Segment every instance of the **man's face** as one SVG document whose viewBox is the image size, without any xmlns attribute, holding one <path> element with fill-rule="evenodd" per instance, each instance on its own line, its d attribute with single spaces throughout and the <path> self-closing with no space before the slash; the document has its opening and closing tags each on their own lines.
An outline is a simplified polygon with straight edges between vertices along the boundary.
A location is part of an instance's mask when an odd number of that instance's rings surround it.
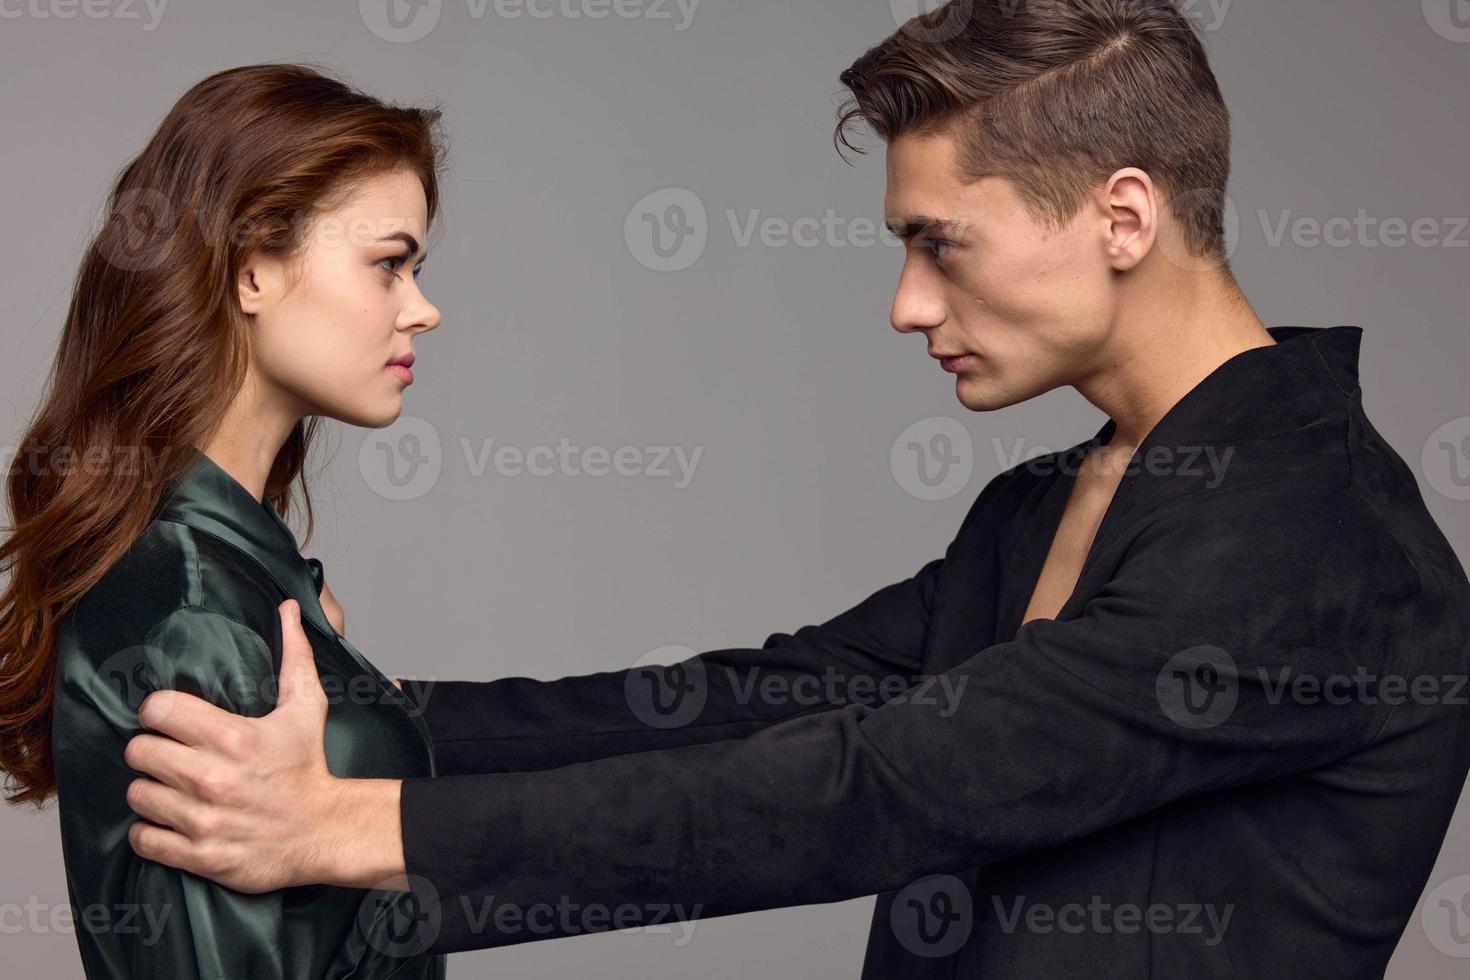
<svg viewBox="0 0 1470 980">
<path fill-rule="evenodd" d="M 1111 333 L 1116 301 L 1116 275 L 1106 249 L 1111 231 L 1108 212 L 1090 199 L 1063 231 L 1055 232 L 1031 220 L 1011 182 L 997 177 L 964 184 L 959 176 L 955 143 L 948 135 L 901 135 L 888 146 L 885 212 L 889 228 L 906 240 L 905 259 L 890 318 L 896 331 L 924 333 L 931 355 L 962 355 L 961 359 L 935 364 L 956 375 L 957 398 L 972 411 L 991 411 L 1018 403 L 1057 387 L 1074 384 L 1103 365 L 1103 346 Z"/>
</svg>

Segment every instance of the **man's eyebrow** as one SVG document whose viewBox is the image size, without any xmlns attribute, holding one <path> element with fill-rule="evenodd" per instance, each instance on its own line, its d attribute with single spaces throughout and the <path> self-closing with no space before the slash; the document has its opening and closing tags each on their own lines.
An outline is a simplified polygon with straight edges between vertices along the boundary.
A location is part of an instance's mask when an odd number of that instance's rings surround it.
<svg viewBox="0 0 1470 980">
<path fill-rule="evenodd" d="M 961 230 L 961 224 L 954 220 L 922 215 L 917 215 L 905 218 L 887 221 L 887 227 L 892 234 L 906 241 L 920 234 L 935 234 L 957 236 Z"/>
<path fill-rule="evenodd" d="M 400 231 L 378 238 L 378 242 L 401 241 L 409 248 L 409 258 L 418 253 L 419 243 L 413 235 L 405 231 Z M 429 253 L 425 252 L 419 259 L 420 263 L 427 259 Z"/>
</svg>

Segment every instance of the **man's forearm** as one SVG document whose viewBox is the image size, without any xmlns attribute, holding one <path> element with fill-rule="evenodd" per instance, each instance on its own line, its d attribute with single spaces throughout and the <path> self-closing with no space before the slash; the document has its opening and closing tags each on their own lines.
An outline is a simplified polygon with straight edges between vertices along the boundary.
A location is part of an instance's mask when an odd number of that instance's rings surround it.
<svg viewBox="0 0 1470 980">
<path fill-rule="evenodd" d="M 333 798 L 322 825 L 325 829 L 313 857 L 315 867 L 311 872 L 312 881 L 343 887 L 397 891 L 408 891 L 401 828 L 400 805 L 402 782 L 394 779 L 339 779 L 335 781 Z"/>
</svg>

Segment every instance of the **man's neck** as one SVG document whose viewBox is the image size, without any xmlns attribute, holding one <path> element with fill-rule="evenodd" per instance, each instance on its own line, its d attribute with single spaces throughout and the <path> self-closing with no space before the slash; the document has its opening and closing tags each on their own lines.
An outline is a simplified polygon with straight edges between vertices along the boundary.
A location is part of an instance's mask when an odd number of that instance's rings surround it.
<svg viewBox="0 0 1470 980">
<path fill-rule="evenodd" d="M 1247 301 L 1231 285 L 1212 281 L 1193 283 L 1194 289 L 1155 291 L 1153 301 L 1137 303 L 1117 322 L 1111 340 L 1096 369 L 1074 387 L 1117 424 L 1108 451 L 1130 456 L 1169 409 L 1227 360 L 1247 350 L 1276 343 Z"/>
</svg>

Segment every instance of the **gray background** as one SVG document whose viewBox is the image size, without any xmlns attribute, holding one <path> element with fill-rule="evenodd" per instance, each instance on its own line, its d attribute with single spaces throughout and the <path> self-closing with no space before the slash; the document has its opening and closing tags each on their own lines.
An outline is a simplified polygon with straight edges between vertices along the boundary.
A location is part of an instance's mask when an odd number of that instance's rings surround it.
<svg viewBox="0 0 1470 980">
<path fill-rule="evenodd" d="M 395 102 L 440 101 L 446 110 L 453 168 L 422 284 L 446 319 L 423 339 L 401 428 L 370 432 L 333 425 L 316 486 L 321 526 L 304 551 L 322 558 L 356 644 L 386 671 L 440 678 L 543 677 L 620 668 L 670 651 L 758 645 L 768 633 L 826 619 L 941 554 L 983 483 L 1019 456 L 1069 446 L 1093 434 L 1103 416 L 1068 389 L 985 417 L 965 412 L 918 337 L 899 337 L 886 323 L 901 254 L 872 239 L 858 219 L 882 220 L 882 151 L 847 167 L 830 147 L 837 73 L 897 26 L 889 0 L 701 0 L 689 21 L 672 2 L 627 0 L 630 15 L 591 19 L 597 0 L 430 4 L 434 28 L 416 41 L 395 40 L 374 3 L 174 3 L 157 12 L 137 2 L 29 0 L 0 19 L 7 233 L 0 237 L 3 423 L 8 453 L 43 389 L 76 266 L 110 181 L 188 85 L 224 66 L 308 58 L 341 70 L 358 86 Z M 1440 445 L 1469 433 L 1466 231 L 1470 38 L 1450 17 L 1452 0 L 1195 1 L 1201 23 L 1235 121 L 1236 271 L 1266 323 L 1364 326 L 1363 383 L 1369 416 L 1419 475 L 1426 502 L 1463 558 L 1470 550 L 1470 506 Z M 456 977 L 856 977 L 873 899 L 696 922 L 691 935 L 654 931 L 579 937 L 453 957 Z M 9 976 L 80 976 L 73 933 L 50 917 L 67 899 L 54 809 L 0 814 L 0 933 Z M 687 487 L 673 475 L 534 475 L 475 462 L 486 446 L 555 447 L 562 438 L 575 447 L 679 447 L 702 455 Z M 705 250 L 687 270 L 656 273 L 624 229 L 640 198 L 669 187 L 691 190 L 707 211 Z M 901 431 L 937 416 L 957 420 L 971 438 L 967 464 L 938 501 L 922 499 L 911 467 L 889 457 Z M 1371 227 L 1328 245 L 1305 226 L 1274 239 L 1279 221 L 1353 219 L 1362 208 L 1370 219 L 1433 219 L 1429 240 L 1389 248 Z M 1435 946 L 1418 915 L 1408 924 L 1391 977 L 1463 977 L 1470 944 Z M 405 500 L 387 483 L 379 453 L 407 432 L 440 444 Z M 730 220 L 824 218 L 836 230 L 809 247 L 758 236 L 741 246 Z M 1429 887 L 1470 873 L 1470 813 L 1461 812 Z M 662 216 L 667 194 L 644 209 Z"/>
</svg>

